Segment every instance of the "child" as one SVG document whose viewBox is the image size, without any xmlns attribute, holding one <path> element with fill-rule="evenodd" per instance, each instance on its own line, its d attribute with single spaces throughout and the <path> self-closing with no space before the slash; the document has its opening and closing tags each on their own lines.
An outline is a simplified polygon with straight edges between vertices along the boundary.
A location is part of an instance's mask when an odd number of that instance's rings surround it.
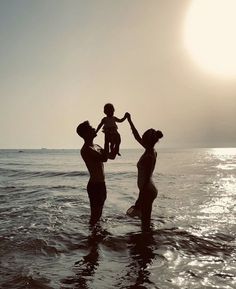
<svg viewBox="0 0 236 289">
<path fill-rule="evenodd" d="M 108 154 L 110 159 L 115 159 L 116 155 L 120 156 L 119 149 L 121 141 L 120 135 L 118 131 L 118 126 L 117 128 L 116 122 L 122 122 L 126 119 L 127 115 L 127 113 L 125 114 L 123 118 L 120 119 L 114 116 L 114 111 L 115 111 L 114 107 L 111 103 L 107 103 L 104 107 L 104 112 L 106 116 L 101 121 L 96 130 L 96 134 L 100 129 L 102 127 L 103 127 L 103 131 L 105 135 L 105 140 L 104 149 L 107 154 Z"/>
</svg>

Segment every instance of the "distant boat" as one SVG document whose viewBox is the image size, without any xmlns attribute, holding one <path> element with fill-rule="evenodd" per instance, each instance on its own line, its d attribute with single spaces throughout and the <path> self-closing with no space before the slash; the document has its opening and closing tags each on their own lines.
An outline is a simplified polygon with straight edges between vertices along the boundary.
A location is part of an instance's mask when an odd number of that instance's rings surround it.
<svg viewBox="0 0 236 289">
<path fill-rule="evenodd" d="M 25 152 L 22 150 L 17 151 L 20 153 Z"/>
</svg>

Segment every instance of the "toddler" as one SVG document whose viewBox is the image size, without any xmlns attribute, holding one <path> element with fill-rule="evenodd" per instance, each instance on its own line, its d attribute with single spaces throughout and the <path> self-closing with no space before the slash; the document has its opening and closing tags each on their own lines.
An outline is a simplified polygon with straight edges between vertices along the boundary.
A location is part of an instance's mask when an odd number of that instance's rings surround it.
<svg viewBox="0 0 236 289">
<path fill-rule="evenodd" d="M 110 159 L 115 159 L 116 155 L 120 156 L 119 149 L 121 141 L 121 139 L 116 122 L 123 122 L 127 117 L 127 113 L 125 114 L 123 118 L 120 119 L 114 116 L 114 111 L 115 111 L 114 107 L 111 103 L 107 103 L 104 107 L 104 112 L 106 116 L 101 121 L 96 130 L 96 134 L 100 129 L 102 127 L 103 127 L 103 131 L 105 135 L 105 140 L 104 149 L 105 151 L 108 155 Z"/>
</svg>

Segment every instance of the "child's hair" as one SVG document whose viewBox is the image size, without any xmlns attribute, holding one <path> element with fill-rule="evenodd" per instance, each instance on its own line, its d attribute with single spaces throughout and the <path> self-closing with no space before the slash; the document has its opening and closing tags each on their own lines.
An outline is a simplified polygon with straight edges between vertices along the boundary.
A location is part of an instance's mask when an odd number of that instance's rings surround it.
<svg viewBox="0 0 236 289">
<path fill-rule="evenodd" d="M 106 105 L 105 103 L 104 109 L 104 113 L 108 116 L 113 116 L 115 110 L 113 104 L 109 103 L 107 103 Z"/>
</svg>

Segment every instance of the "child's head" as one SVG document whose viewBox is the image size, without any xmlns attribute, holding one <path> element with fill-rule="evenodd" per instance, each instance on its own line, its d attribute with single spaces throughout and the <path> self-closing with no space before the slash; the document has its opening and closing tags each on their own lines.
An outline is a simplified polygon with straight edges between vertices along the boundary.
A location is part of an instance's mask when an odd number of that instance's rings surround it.
<svg viewBox="0 0 236 289">
<path fill-rule="evenodd" d="M 104 108 L 104 112 L 108 117 L 113 116 L 115 110 L 113 105 L 110 103 L 106 103 L 108 104 L 105 104 Z"/>
</svg>

